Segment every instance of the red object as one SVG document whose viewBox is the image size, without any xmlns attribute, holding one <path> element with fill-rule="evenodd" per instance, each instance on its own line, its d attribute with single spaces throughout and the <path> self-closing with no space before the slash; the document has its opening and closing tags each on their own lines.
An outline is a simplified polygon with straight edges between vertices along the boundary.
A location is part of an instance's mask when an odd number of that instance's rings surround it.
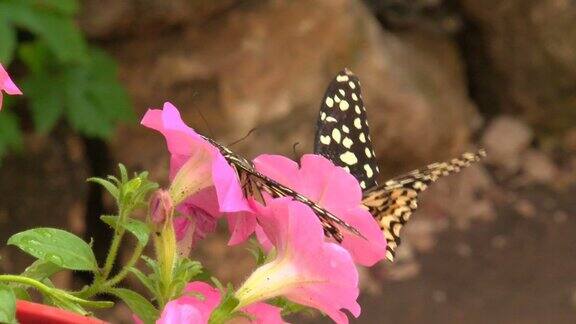
<svg viewBox="0 0 576 324">
<path fill-rule="evenodd" d="M 84 316 L 64 310 L 46 305 L 21 300 L 17 300 L 16 311 L 16 317 L 20 324 L 34 324 L 38 323 L 45 324 L 109 324 L 109 323 L 93 317 Z"/>
</svg>

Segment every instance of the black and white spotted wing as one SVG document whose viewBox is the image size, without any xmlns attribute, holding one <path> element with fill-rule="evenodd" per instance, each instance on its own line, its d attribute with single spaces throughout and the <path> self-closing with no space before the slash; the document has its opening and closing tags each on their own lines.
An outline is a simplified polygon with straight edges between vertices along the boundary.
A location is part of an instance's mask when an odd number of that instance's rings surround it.
<svg viewBox="0 0 576 324">
<path fill-rule="evenodd" d="M 317 124 L 317 129 L 315 143 L 315 153 L 323 155 L 355 176 L 363 190 L 363 204 L 378 221 L 387 241 L 386 259 L 393 261 L 396 249 L 400 243 L 400 231 L 417 207 L 418 194 L 427 189 L 428 185 L 449 174 L 457 172 L 484 157 L 485 153 L 482 149 L 476 153 L 466 153 L 459 157 L 446 162 L 431 164 L 424 168 L 413 171 L 390 180 L 381 185 L 376 184 L 379 171 L 376 161 L 368 126 L 366 112 L 362 100 L 359 79 L 346 68 L 338 74 L 329 85 L 323 100 Z"/>
<path fill-rule="evenodd" d="M 376 186 L 379 169 L 376 163 L 375 154 L 372 146 L 365 106 L 364 107 L 359 80 L 350 70 L 344 68 L 330 83 L 327 89 L 322 102 L 316 128 L 314 153 L 322 155 L 331 160 L 335 164 L 344 168 L 358 179 L 363 190 Z"/>
<path fill-rule="evenodd" d="M 289 197 L 310 207 L 320 220 L 325 231 L 326 235 L 333 237 L 336 241 L 341 242 L 343 238 L 341 228 L 356 235 L 362 236 L 356 229 L 328 211 L 319 206 L 315 203 L 304 196 L 270 178 L 258 172 L 250 161 L 235 153 L 228 148 L 209 138 L 203 136 L 203 138 L 219 149 L 220 152 L 229 164 L 236 172 L 242 184 L 245 195 L 255 197 L 263 202 L 262 192 L 266 192 L 275 198 L 282 197 Z"/>
</svg>

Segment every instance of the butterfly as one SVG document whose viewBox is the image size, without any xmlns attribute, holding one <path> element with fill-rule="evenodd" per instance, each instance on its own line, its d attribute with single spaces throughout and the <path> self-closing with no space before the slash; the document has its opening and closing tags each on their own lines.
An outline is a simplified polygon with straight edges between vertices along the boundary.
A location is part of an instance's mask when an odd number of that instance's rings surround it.
<svg viewBox="0 0 576 324">
<path fill-rule="evenodd" d="M 482 158 L 485 154 L 484 149 L 474 153 L 465 153 L 461 156 L 445 162 L 434 163 L 387 181 L 379 185 L 377 179 L 380 172 L 371 141 L 367 116 L 361 93 L 361 88 L 359 80 L 349 69 L 343 69 L 330 83 L 323 98 L 317 121 L 314 148 L 314 153 L 324 156 L 353 175 L 358 180 L 363 192 L 363 204 L 378 222 L 384 234 L 387 244 L 386 258 L 390 261 L 394 260 L 395 252 L 401 241 L 400 236 L 401 229 L 409 220 L 411 215 L 417 208 L 418 194 L 426 190 L 429 185 L 444 176 L 457 172 Z"/>
<path fill-rule="evenodd" d="M 201 135 L 204 139 L 217 148 L 239 177 L 244 193 L 245 197 L 256 197 L 259 201 L 263 202 L 262 192 L 265 192 L 274 198 L 289 197 L 310 207 L 320 220 L 324 229 L 325 234 L 339 242 L 343 241 L 343 236 L 341 228 L 355 235 L 362 236 L 356 229 L 338 217 L 318 205 L 306 197 L 257 171 L 249 160 L 234 152 L 227 147 L 217 142 L 212 139 Z"/>
</svg>

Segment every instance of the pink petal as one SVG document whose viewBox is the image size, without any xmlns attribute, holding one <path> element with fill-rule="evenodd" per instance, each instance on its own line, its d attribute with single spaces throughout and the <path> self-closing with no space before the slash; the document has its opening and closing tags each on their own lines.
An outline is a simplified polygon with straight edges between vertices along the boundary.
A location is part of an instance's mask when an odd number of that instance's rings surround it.
<svg viewBox="0 0 576 324">
<path fill-rule="evenodd" d="M 0 91 L 2 90 L 11 95 L 22 95 L 21 91 L 10 78 L 7 72 L 1 64 L 0 65 Z"/>
<path fill-rule="evenodd" d="M 167 303 L 163 310 L 160 319 L 155 323 L 160 324 L 189 323 L 208 323 L 211 314 L 220 303 L 221 299 L 220 293 L 218 290 L 203 282 L 192 282 L 187 285 L 184 290 L 184 295 Z"/>
<path fill-rule="evenodd" d="M 156 322 L 156 324 L 192 323 L 196 323 L 201 324 L 208 323 L 209 315 L 207 316 L 194 306 L 194 298 L 184 296 L 166 303 L 160 317 Z"/>
<path fill-rule="evenodd" d="M 246 321 L 253 324 L 282 324 L 287 323 L 282 319 L 281 314 L 282 309 L 265 303 L 256 303 L 245 307 L 241 310 L 252 316 L 253 317 L 252 321 Z M 240 321 L 238 324 L 242 322 Z"/>
<path fill-rule="evenodd" d="M 298 190 L 303 190 L 302 194 L 310 194 L 307 197 L 330 210 L 338 211 L 343 209 L 356 208 L 360 205 L 362 197 L 361 189 L 356 179 L 350 174 L 343 169 L 334 165 L 331 161 L 319 155 L 309 154 L 305 154 L 301 159 L 300 177 L 302 182 L 302 187 Z"/>
<path fill-rule="evenodd" d="M 244 242 L 254 231 L 257 225 L 256 215 L 251 212 L 237 212 L 227 214 L 227 220 L 229 229 L 231 236 L 228 245 L 235 245 Z"/>
<path fill-rule="evenodd" d="M 366 239 L 345 232 L 342 246 L 348 249 L 357 263 L 366 266 L 371 266 L 385 257 L 386 242 L 378 224 L 370 214 L 361 206 L 362 192 L 356 179 L 342 168 L 334 165 L 330 160 L 318 155 L 306 154 L 301 158 L 300 169 L 295 162 L 283 157 L 272 155 L 264 155 L 257 158 L 255 164 L 259 171 L 296 191 L 342 219 L 359 230 Z"/>
<path fill-rule="evenodd" d="M 277 181 L 286 186 L 293 188 L 298 185 L 299 174 L 298 165 L 296 162 L 283 156 L 277 155 L 269 155 L 265 154 L 257 157 L 253 160 L 253 164 L 258 171 Z"/>
<path fill-rule="evenodd" d="M 257 225 L 255 231 L 257 239 L 260 244 L 264 250 L 266 252 L 270 252 L 270 250 L 274 247 L 260 225 Z"/>
<path fill-rule="evenodd" d="M 195 293 L 192 295 L 197 301 L 195 305 L 202 313 L 207 314 L 211 314 L 214 309 L 220 304 L 221 300 L 221 295 L 219 290 L 215 288 L 204 282 L 196 281 L 197 282 L 192 282 L 186 285 L 185 290 L 184 288 L 185 293 Z M 202 298 L 199 299 L 196 295 L 198 293 L 202 295 Z"/>
<path fill-rule="evenodd" d="M 352 209 L 340 214 L 341 218 L 357 230 L 365 237 L 363 238 L 348 232 L 343 232 L 344 238 L 341 245 L 350 252 L 355 262 L 364 266 L 372 266 L 383 259 L 385 256 L 387 243 L 380 227 L 377 222 L 368 211 L 361 209 Z"/>
<path fill-rule="evenodd" d="M 265 233 L 277 250 L 277 259 L 268 264 L 264 264 L 261 268 L 271 267 L 275 272 L 280 274 L 281 278 L 275 278 L 274 273 L 267 273 L 266 277 L 269 285 L 277 287 L 279 282 L 286 281 L 285 290 L 278 292 L 295 302 L 317 308 L 325 313 L 338 323 L 348 323 L 348 318 L 340 309 L 348 309 L 356 318 L 360 313 L 360 307 L 356 301 L 359 294 L 358 283 L 358 274 L 350 254 L 343 248 L 336 244 L 324 242 L 324 233 L 319 220 L 307 206 L 286 198 L 271 200 L 267 206 L 259 209 L 258 218 Z M 284 270 L 279 269 L 276 264 L 283 265 Z M 250 285 L 250 276 L 244 285 Z M 256 270 L 256 278 L 262 276 Z"/>
</svg>

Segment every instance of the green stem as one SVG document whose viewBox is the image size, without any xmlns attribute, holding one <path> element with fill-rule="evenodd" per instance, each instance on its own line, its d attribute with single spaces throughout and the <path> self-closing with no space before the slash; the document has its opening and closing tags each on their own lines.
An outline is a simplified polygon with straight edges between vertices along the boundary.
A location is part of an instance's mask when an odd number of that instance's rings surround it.
<svg viewBox="0 0 576 324">
<path fill-rule="evenodd" d="M 144 246 L 138 243 L 131 257 L 125 265 L 120 272 L 103 284 L 106 287 L 112 287 L 118 283 L 126 277 L 129 273 L 131 267 L 135 265 L 138 260 L 139 260 L 144 248 Z"/>
<path fill-rule="evenodd" d="M 26 277 L 15 275 L 0 275 L 0 282 L 3 281 L 8 282 L 12 282 L 24 284 L 35 288 L 39 291 L 45 294 L 51 294 L 53 289 L 50 287 L 36 280 Z"/>
<path fill-rule="evenodd" d="M 123 229 L 115 230 L 114 235 L 105 263 L 104 267 L 102 271 L 102 277 L 105 281 L 110 274 L 117 256 L 119 247 L 123 237 L 125 230 Z M 123 221 L 125 215 L 124 214 L 121 207 L 120 208 L 119 217 L 118 221 Z"/>
<path fill-rule="evenodd" d="M 54 288 L 48 286 L 36 280 L 26 277 L 15 275 L 0 275 L 0 281 L 11 282 L 23 284 L 36 288 L 40 292 L 45 295 L 49 295 L 61 298 L 65 298 L 82 306 L 97 308 L 107 308 L 112 307 L 115 303 L 108 301 L 91 301 L 80 298 L 61 290 Z"/>
</svg>

